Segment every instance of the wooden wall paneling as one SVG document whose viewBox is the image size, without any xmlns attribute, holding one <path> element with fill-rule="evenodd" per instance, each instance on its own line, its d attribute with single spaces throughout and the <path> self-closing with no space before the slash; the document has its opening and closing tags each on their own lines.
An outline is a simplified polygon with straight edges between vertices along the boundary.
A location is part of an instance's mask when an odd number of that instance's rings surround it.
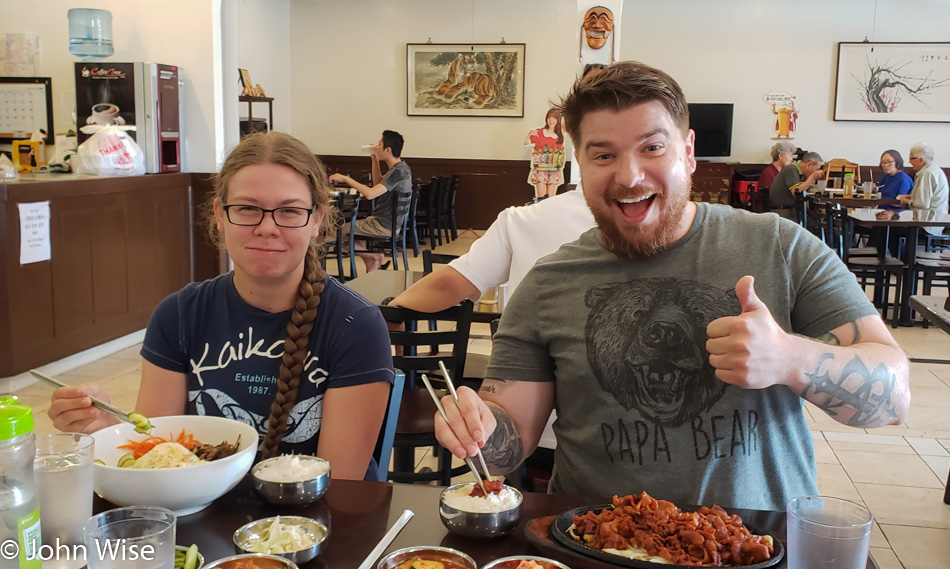
<svg viewBox="0 0 950 569">
<path fill-rule="evenodd" d="M 112 321 L 129 313 L 129 265 L 127 256 L 128 220 L 130 209 L 122 197 L 117 200 L 108 200 L 110 205 L 100 208 L 91 208 L 89 217 L 93 220 L 91 240 L 93 319 L 86 324 L 90 327 Z"/>
<path fill-rule="evenodd" d="M 33 299 L 29 304 L 30 310 L 41 310 L 44 305 L 51 306 L 55 324 L 52 337 L 60 336 L 66 331 L 82 328 L 94 319 L 92 229 L 97 220 L 89 215 L 88 207 L 84 207 L 82 200 L 70 198 L 57 202 L 51 200 L 50 212 L 51 248 L 52 260 L 38 264 L 49 264 L 52 274 L 52 288 L 47 295 Z M 25 272 L 20 282 L 25 286 L 30 286 L 33 282 Z"/>
<path fill-rule="evenodd" d="M 191 272 L 190 174 L 162 174 L 130 178 L 60 178 L 55 181 L 0 185 L 2 203 L 3 274 L 0 305 L 0 378 L 65 357 L 145 327 L 157 301 L 188 282 Z M 16 202 L 50 201 L 52 261 L 19 266 L 19 226 Z"/>
<path fill-rule="evenodd" d="M 204 216 L 207 204 L 213 194 L 212 181 L 214 174 L 206 173 L 191 173 L 192 231 L 193 255 L 193 281 L 201 281 L 213 278 L 221 273 L 222 262 L 226 255 L 210 238 Z"/>
</svg>

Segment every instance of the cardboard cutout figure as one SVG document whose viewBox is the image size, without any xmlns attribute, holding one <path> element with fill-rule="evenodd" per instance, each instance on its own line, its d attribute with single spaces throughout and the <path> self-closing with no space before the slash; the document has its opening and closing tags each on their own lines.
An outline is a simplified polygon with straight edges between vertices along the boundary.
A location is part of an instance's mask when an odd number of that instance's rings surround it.
<svg viewBox="0 0 950 569">
<path fill-rule="evenodd" d="M 794 139 L 793 133 L 795 132 L 799 109 L 794 95 L 784 91 L 770 91 L 763 96 L 763 101 L 770 104 L 772 113 L 776 116 L 774 126 L 774 133 L 773 140 L 780 140 L 785 139 L 790 140 Z"/>
<path fill-rule="evenodd" d="M 523 142 L 523 146 L 532 146 L 531 163 L 531 168 L 527 182 L 535 187 L 535 198 L 542 198 L 550 197 L 556 194 L 557 188 L 564 182 L 563 171 L 565 160 L 564 137 L 562 129 L 560 112 L 552 107 L 545 116 L 545 123 L 541 128 L 529 130 Z"/>
</svg>

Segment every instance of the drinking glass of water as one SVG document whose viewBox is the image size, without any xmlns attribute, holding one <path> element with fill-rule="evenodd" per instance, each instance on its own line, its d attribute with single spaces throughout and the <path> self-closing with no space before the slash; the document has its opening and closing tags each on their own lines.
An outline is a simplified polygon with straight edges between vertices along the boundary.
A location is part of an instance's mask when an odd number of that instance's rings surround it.
<svg viewBox="0 0 950 569">
<path fill-rule="evenodd" d="M 787 506 L 787 561 L 789 569 L 862 569 L 866 568 L 873 516 L 871 512 L 861 504 L 837 498 L 820 496 L 805 496 L 791 500 Z"/>
<path fill-rule="evenodd" d="M 89 519 L 83 527 L 88 569 L 174 569 L 176 517 L 171 510 L 154 506 L 129 506 L 106 511 Z"/>
<path fill-rule="evenodd" d="M 78 545 L 83 543 L 82 525 L 92 516 L 94 457 L 94 439 L 89 435 L 77 433 L 36 434 L 36 449 L 34 461 L 34 474 L 40 501 L 42 543 L 56 548 L 57 543 L 68 545 Z"/>
</svg>

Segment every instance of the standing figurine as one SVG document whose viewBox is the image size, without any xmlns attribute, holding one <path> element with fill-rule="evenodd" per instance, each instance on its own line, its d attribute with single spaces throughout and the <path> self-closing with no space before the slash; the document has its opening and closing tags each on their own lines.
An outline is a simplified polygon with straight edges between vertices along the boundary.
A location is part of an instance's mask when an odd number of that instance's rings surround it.
<svg viewBox="0 0 950 569">
<path fill-rule="evenodd" d="M 555 195 L 557 189 L 564 181 L 563 175 L 564 159 L 564 137 L 562 130 L 560 112 L 552 108 L 546 114 L 544 127 L 537 129 L 533 129 L 528 132 L 523 142 L 523 146 L 533 146 L 531 161 L 531 169 L 527 182 L 535 187 L 535 199 L 542 199 Z"/>
</svg>

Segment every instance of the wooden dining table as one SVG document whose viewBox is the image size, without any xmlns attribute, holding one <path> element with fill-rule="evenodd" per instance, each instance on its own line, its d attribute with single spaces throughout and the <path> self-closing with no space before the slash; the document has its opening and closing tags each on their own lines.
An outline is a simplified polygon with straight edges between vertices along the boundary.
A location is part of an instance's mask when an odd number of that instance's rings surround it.
<svg viewBox="0 0 950 569">
<path fill-rule="evenodd" d="M 924 221 L 914 219 L 912 210 L 903 210 L 889 220 L 883 220 L 877 219 L 876 214 L 881 210 L 867 209 L 856 209 L 849 212 L 849 217 L 855 224 L 867 227 L 881 227 L 900 230 L 904 232 L 907 244 L 904 249 L 902 261 L 904 265 L 903 285 L 900 290 L 899 321 L 902 326 L 913 326 L 910 298 L 917 290 L 915 263 L 917 245 L 919 234 L 922 227 L 950 227 L 950 214 L 945 214 L 936 220 Z M 878 255 L 883 258 L 886 254 L 887 244 L 884 239 L 878 245 Z"/>
<path fill-rule="evenodd" d="M 426 275 L 421 271 L 385 270 L 378 270 L 361 275 L 354 279 L 347 281 L 345 285 L 375 304 L 379 304 L 387 298 L 397 296 Z M 473 322 L 489 323 L 501 317 L 505 302 L 504 294 L 494 294 L 490 291 L 475 304 L 472 318 Z"/>
<path fill-rule="evenodd" d="M 313 560 L 301 565 L 301 569 L 356 569 L 373 549 L 381 538 L 406 509 L 413 510 L 414 516 L 383 554 L 402 548 L 420 546 L 442 546 L 462 551 L 472 557 L 479 567 L 494 559 L 515 555 L 540 555 L 560 561 L 573 569 L 616 569 L 620 566 L 593 559 L 567 549 L 553 541 L 549 534 L 549 527 L 556 515 L 578 506 L 602 504 L 604 500 L 582 495 L 525 493 L 520 523 L 510 535 L 493 539 L 461 537 L 448 532 L 439 518 L 439 498 L 442 487 L 358 481 L 333 480 L 323 498 L 310 505 L 293 507 L 279 507 L 264 503 L 254 489 L 248 476 L 235 488 L 200 512 L 177 519 L 176 542 L 180 545 L 196 544 L 207 562 L 235 554 L 233 534 L 241 526 L 251 521 L 278 515 L 297 515 L 317 519 L 329 528 L 329 536 L 321 553 Z M 731 509 L 755 532 L 772 534 L 784 543 L 786 538 L 786 513 L 779 511 Z M 108 504 L 97 497 L 96 510 L 109 509 Z M 876 562 L 869 556 L 866 568 L 878 569 Z M 781 569 L 788 567 L 783 557 L 774 567 Z"/>
<path fill-rule="evenodd" d="M 919 312 L 924 319 L 940 328 L 945 332 L 950 334 L 950 298 L 946 297 L 915 295 L 910 296 L 910 304 L 913 309 Z M 945 489 L 944 502 L 950 505 L 950 475 L 949 473 Z M 926 360 L 930 363 L 935 363 L 950 364 L 949 360 Z"/>
</svg>

